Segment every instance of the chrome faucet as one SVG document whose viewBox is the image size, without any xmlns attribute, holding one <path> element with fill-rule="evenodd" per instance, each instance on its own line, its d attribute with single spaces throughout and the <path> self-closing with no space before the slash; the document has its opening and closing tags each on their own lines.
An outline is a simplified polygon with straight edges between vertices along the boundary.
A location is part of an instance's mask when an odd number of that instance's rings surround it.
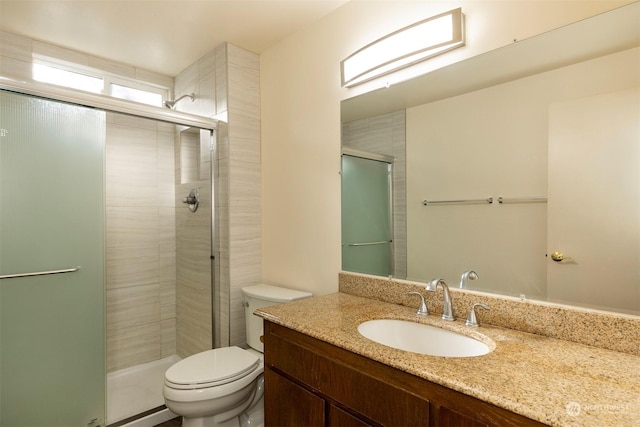
<svg viewBox="0 0 640 427">
<path fill-rule="evenodd" d="M 452 305 L 449 291 L 449 287 L 443 279 L 434 279 L 427 283 L 426 291 L 436 292 L 438 285 L 442 286 L 444 296 L 443 303 L 443 309 L 442 320 L 454 320 Z"/>
<path fill-rule="evenodd" d="M 475 310 L 476 307 L 480 307 L 487 310 L 491 310 L 489 306 L 483 303 L 474 303 L 471 308 L 465 322 L 465 325 L 474 327 L 478 327 L 480 324 L 477 319 L 476 315 Z"/>
<path fill-rule="evenodd" d="M 467 288 L 466 283 L 468 279 L 471 280 L 475 280 L 479 278 L 479 277 L 475 271 L 466 271 L 462 274 L 459 286 L 460 289 L 465 289 Z"/>
<path fill-rule="evenodd" d="M 418 292 L 412 291 L 407 294 L 412 294 L 417 295 L 419 296 L 421 301 L 416 313 L 418 315 L 429 315 L 429 313 L 426 305 L 425 300 L 422 294 Z"/>
</svg>

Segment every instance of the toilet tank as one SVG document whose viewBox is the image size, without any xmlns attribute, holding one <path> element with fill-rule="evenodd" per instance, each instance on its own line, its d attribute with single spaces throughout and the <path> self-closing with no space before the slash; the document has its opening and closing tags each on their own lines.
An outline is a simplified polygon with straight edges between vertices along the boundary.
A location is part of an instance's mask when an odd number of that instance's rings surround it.
<svg viewBox="0 0 640 427">
<path fill-rule="evenodd" d="M 253 314 L 256 309 L 269 306 L 280 304 L 310 297 L 313 295 L 309 292 L 305 292 L 264 284 L 260 284 L 242 288 L 244 299 L 246 330 L 247 341 L 249 346 L 263 353 L 263 343 L 259 340 L 263 333 L 263 319 Z"/>
</svg>

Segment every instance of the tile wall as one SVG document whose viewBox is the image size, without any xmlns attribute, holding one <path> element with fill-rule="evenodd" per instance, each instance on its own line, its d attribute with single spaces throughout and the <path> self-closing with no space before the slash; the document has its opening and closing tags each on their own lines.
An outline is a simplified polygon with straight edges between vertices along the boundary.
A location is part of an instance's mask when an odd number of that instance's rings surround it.
<svg viewBox="0 0 640 427">
<path fill-rule="evenodd" d="M 112 113 L 107 113 L 106 158 L 106 290 L 107 312 L 107 368 L 109 372 L 169 356 L 175 354 L 176 281 L 174 185 L 174 125 Z"/>
<path fill-rule="evenodd" d="M 220 346 L 246 344 L 242 287 L 259 283 L 261 279 L 261 220 L 260 125 L 259 81 L 259 56 L 230 44 L 223 44 L 176 76 L 175 83 L 176 96 L 193 92 L 197 95 L 195 101 L 177 105 L 179 110 L 218 119 L 228 124 L 218 137 L 216 198 L 219 235 L 218 274 L 219 302 L 216 313 L 201 310 L 199 324 L 203 324 L 205 317 L 216 316 L 216 332 Z M 193 331 L 193 339 L 207 331 L 195 331 L 179 310 L 177 320 L 178 336 L 189 336 Z M 184 242 L 179 242 L 177 247 L 178 265 L 178 300 L 180 308 L 182 280 L 180 261 L 182 251 L 190 251 L 189 246 L 182 246 Z M 196 348 L 184 346 L 178 339 L 178 354 L 190 354 Z"/>
</svg>

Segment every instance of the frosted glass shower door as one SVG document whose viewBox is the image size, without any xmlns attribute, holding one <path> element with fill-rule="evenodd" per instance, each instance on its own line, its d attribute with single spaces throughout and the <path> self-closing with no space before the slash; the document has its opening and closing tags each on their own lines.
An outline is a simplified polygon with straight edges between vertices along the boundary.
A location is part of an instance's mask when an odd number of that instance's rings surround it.
<svg viewBox="0 0 640 427">
<path fill-rule="evenodd" d="M 91 109 L 0 91 L 0 277 L 0 413 L 0 426 L 97 426 L 104 422 L 105 390 L 104 256 L 103 174 L 105 127 L 105 113 Z M 25 273 L 50 272 L 72 270 L 55 274 L 20 276 Z"/>
<path fill-rule="evenodd" d="M 391 220 L 391 202 L 390 163 L 347 155 L 342 155 L 342 270 L 384 276 L 392 275 Z"/>
</svg>

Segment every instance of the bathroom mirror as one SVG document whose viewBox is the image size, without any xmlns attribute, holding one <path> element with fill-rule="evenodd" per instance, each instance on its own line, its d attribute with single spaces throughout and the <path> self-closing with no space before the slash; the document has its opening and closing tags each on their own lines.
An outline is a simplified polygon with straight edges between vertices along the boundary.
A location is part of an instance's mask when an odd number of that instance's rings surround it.
<svg viewBox="0 0 640 427">
<path fill-rule="evenodd" d="M 393 276 L 418 282 L 440 277 L 456 288 L 464 271 L 475 270 L 480 279 L 466 282 L 469 289 L 640 315 L 640 47 L 640 10 L 638 2 L 463 61 L 399 84 L 345 100 L 341 103 L 342 143 L 346 151 L 393 157 L 392 214 L 390 262 Z M 343 257 L 347 246 L 371 250 L 374 243 L 385 241 L 377 237 L 354 242 L 343 240 Z"/>
</svg>

